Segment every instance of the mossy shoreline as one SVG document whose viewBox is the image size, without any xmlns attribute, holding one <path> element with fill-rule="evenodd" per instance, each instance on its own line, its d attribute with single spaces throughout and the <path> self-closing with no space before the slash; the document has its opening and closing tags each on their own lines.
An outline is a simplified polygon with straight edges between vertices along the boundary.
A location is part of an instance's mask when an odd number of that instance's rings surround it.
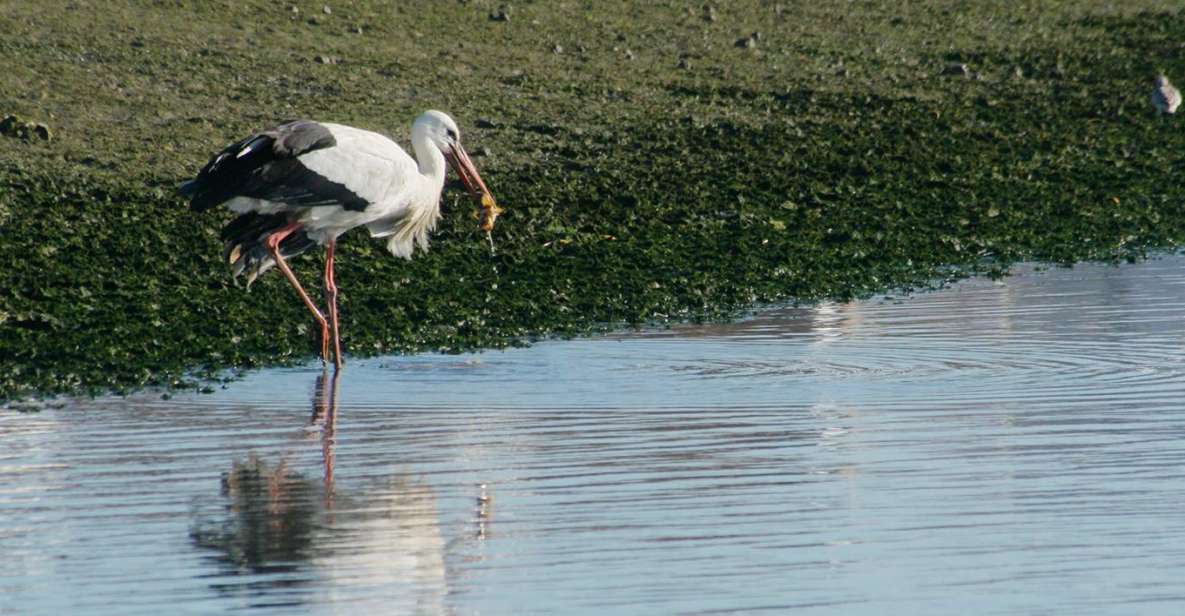
<svg viewBox="0 0 1185 616">
<path fill-rule="evenodd" d="M 1147 100 L 1152 74 L 1185 75 L 1185 15 L 1165 3 L 1063 2 L 1020 7 L 1012 3 L 820 3 L 804 7 L 754 1 L 719 4 L 709 15 L 699 3 L 535 3 L 511 6 L 509 21 L 491 18 L 504 4 L 475 2 L 360 2 L 323 11 L 324 3 L 132 3 L 8 4 L 0 24 L 0 112 L 43 123 L 53 131 L 49 141 L 0 137 L 0 398 L 194 384 L 205 376 L 312 357 L 308 318 L 280 276 L 265 276 L 249 292 L 233 285 L 219 258 L 217 231 L 226 216 L 191 214 L 172 191 L 215 150 L 252 129 L 293 116 L 338 121 L 384 130 L 403 143 L 409 122 L 422 108 L 442 107 L 460 120 L 468 148 L 506 212 L 493 235 L 498 249 L 492 255 L 460 190 L 450 190 L 430 250 L 405 263 L 359 231 L 344 237 L 338 262 L 345 344 L 350 355 L 487 348 L 644 323 L 728 318 L 762 303 L 848 299 L 978 274 L 999 274 L 1018 261 L 1130 260 L 1185 241 L 1185 190 L 1176 179 L 1185 157 L 1183 118 L 1157 118 Z M 321 258 L 304 257 L 293 267 L 314 286 Z"/>
</svg>

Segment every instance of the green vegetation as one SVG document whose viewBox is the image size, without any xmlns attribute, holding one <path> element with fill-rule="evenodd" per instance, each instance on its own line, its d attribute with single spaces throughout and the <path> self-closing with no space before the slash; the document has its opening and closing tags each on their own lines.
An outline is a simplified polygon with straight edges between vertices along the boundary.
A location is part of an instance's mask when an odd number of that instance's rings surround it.
<svg viewBox="0 0 1185 616">
<path fill-rule="evenodd" d="M 384 130 L 403 143 L 411 120 L 424 108 L 441 108 L 458 119 L 481 172 L 506 211 L 494 233 L 498 251 L 491 255 L 462 191 L 450 190 L 431 250 L 409 263 L 393 258 L 361 231 L 345 236 L 338 260 L 345 344 L 351 355 L 496 346 L 545 335 L 572 335 L 616 324 L 725 317 L 763 302 L 844 299 L 979 273 L 998 274 L 1018 260 L 1132 259 L 1185 240 L 1185 189 L 1175 179 L 1185 157 L 1185 118 L 1157 118 L 1148 101 L 1151 77 L 1161 70 L 1185 84 L 1185 15 L 1170 2 L 860 2 L 641 2 L 511 2 L 401 2 L 314 2 L 0 2 L 0 114 L 47 127 L 47 138 L 0 136 L 0 397 L 182 383 L 187 375 L 310 358 L 312 324 L 280 275 L 267 275 L 249 291 L 234 287 L 221 261 L 217 232 L 229 215 L 194 215 L 172 193 L 226 142 L 280 120 L 303 116 Z M 293 265 L 314 289 L 321 257 L 304 257 Z"/>
</svg>

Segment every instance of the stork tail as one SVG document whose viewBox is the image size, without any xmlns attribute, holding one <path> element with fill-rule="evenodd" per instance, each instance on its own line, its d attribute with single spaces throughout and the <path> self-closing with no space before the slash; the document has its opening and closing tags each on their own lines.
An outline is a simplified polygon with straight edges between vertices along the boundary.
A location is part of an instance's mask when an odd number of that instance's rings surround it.
<svg viewBox="0 0 1185 616">
<path fill-rule="evenodd" d="M 291 222 L 286 214 L 261 214 L 250 212 L 235 218 L 222 229 L 221 238 L 224 243 L 224 259 L 231 268 L 233 278 L 237 279 L 241 275 L 245 273 L 248 287 L 261 275 L 276 264 L 265 244 L 266 239 L 274 232 L 286 226 Z M 298 230 L 282 240 L 279 247 L 281 256 L 286 259 L 297 256 L 312 247 L 314 243 L 303 230 Z"/>
</svg>

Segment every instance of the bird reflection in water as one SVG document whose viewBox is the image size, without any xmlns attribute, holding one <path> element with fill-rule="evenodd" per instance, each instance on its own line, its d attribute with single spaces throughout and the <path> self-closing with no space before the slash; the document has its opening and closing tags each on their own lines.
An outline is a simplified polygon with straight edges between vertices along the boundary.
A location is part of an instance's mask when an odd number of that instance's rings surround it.
<svg viewBox="0 0 1185 616">
<path fill-rule="evenodd" d="M 313 398 L 313 413 L 309 424 L 320 429 L 323 475 L 320 484 L 290 467 L 287 454 L 274 465 L 252 452 L 243 460 L 233 460 L 230 470 L 222 474 L 220 494 L 224 501 L 219 515 L 196 519 L 190 534 L 196 545 L 217 550 L 225 563 L 259 572 L 293 570 L 295 563 L 308 560 L 319 516 L 333 507 L 334 490 L 333 475 L 334 466 L 333 451 L 336 425 L 337 389 L 341 373 L 335 370 L 331 379 L 325 370 L 317 377 Z"/>
<path fill-rule="evenodd" d="M 233 462 L 229 471 L 223 473 L 219 501 L 195 511 L 190 533 L 194 545 L 211 550 L 231 577 L 220 576 L 212 585 L 222 594 L 265 598 L 283 592 L 285 602 L 298 587 L 312 601 L 359 601 L 385 595 L 383 607 L 387 613 L 407 611 L 390 603 L 406 600 L 414 613 L 444 613 L 447 594 L 446 545 L 435 494 L 424 480 L 402 474 L 391 475 L 362 488 L 343 489 L 334 482 L 340 371 L 319 374 L 314 389 L 308 434 L 319 434 L 321 452 L 320 477 L 298 472 L 299 456 L 285 453 L 275 465 L 254 454 Z M 479 537 L 483 535 L 491 501 L 487 491 L 479 494 Z"/>
<path fill-rule="evenodd" d="M 190 531 L 193 542 L 199 546 L 213 549 L 221 553 L 219 559 L 227 564 L 259 572 L 292 571 L 295 563 L 307 559 L 313 539 L 319 488 L 300 474 L 289 469 L 285 461 L 273 466 L 252 453 L 246 460 L 233 462 L 231 469 L 222 475 L 221 494 L 226 501 L 223 515 L 197 519 Z"/>
</svg>

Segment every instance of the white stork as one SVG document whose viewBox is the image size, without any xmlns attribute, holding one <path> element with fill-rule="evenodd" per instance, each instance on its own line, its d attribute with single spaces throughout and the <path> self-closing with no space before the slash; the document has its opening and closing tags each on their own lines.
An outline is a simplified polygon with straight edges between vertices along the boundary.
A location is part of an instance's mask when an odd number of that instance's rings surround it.
<svg viewBox="0 0 1185 616">
<path fill-rule="evenodd" d="M 333 267 L 336 239 L 347 230 L 365 225 L 373 238 L 384 238 L 393 255 L 410 259 L 415 247 L 427 249 L 428 235 L 440 217 L 440 198 L 446 174 L 446 161 L 454 168 L 468 191 L 483 206 L 482 229 L 489 231 L 500 211 L 460 142 L 458 127 L 448 115 L 434 110 L 421 114 L 412 125 L 411 134 L 415 160 L 389 138 L 373 132 L 347 126 L 303 120 L 289 122 L 247 137 L 216 154 L 194 179 L 183 184 L 178 192 L 189 199 L 193 210 L 202 211 L 224 204 L 239 216 L 223 227 L 224 255 L 236 277 L 246 271 L 248 285 L 274 264 L 279 267 L 321 327 L 321 358 L 329 361 L 329 331 L 332 326 L 335 366 L 342 364 Z M 324 285 L 329 321 L 304 290 L 284 260 L 308 250 L 314 243 L 326 246 Z"/>
</svg>

